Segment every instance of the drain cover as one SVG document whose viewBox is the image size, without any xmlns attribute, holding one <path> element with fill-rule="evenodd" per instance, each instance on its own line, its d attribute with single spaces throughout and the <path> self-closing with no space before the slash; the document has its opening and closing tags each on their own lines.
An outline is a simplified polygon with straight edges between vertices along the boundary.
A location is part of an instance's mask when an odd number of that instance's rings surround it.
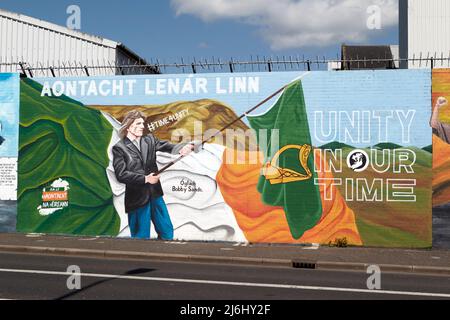
<svg viewBox="0 0 450 320">
<path fill-rule="evenodd" d="M 308 261 L 303 261 L 293 260 L 292 263 L 293 268 L 308 269 L 315 269 L 316 267 L 316 262 Z"/>
</svg>

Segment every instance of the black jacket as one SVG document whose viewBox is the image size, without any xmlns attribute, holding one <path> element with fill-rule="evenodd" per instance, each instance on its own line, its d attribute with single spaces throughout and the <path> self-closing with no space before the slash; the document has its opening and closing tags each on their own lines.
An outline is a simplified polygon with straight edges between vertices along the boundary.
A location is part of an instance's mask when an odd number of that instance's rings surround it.
<svg viewBox="0 0 450 320">
<path fill-rule="evenodd" d="M 155 198 L 163 196 L 163 191 L 160 183 L 153 185 L 145 183 L 145 176 L 158 171 L 156 160 L 156 151 L 168 153 L 178 154 L 181 149 L 185 144 L 174 145 L 166 141 L 161 141 L 152 135 L 141 137 L 141 151 L 126 137 L 117 143 L 113 148 L 113 164 L 117 180 L 126 185 L 125 200 L 125 209 L 127 213 L 146 205 L 151 198 Z"/>
</svg>

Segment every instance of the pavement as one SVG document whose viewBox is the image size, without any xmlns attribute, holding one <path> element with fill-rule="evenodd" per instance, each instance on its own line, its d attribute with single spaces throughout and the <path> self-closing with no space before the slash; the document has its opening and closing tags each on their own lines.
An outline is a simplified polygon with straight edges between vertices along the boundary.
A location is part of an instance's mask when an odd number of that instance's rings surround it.
<svg viewBox="0 0 450 320">
<path fill-rule="evenodd" d="M 378 265 L 382 272 L 393 272 L 443 275 L 450 276 L 450 250 L 434 249 L 400 249 L 349 247 L 335 247 L 312 245 L 252 244 L 242 244 L 218 242 L 173 242 L 153 240 L 141 240 L 101 237 L 78 237 L 35 234 L 0 233 L 0 252 L 28 253 L 34 254 L 89 257 L 116 259 L 160 260 L 165 261 L 197 262 L 227 264 L 237 264 L 288 267 L 295 268 L 366 271 L 369 265 Z"/>
</svg>

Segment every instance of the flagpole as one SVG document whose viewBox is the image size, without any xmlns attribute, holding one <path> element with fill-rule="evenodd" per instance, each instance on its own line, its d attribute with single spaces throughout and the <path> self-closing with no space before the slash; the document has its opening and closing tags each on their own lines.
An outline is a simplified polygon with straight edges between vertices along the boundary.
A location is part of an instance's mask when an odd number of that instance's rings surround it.
<svg viewBox="0 0 450 320">
<path fill-rule="evenodd" d="M 292 82 L 288 84 L 287 84 L 265 99 L 252 108 L 245 112 L 239 117 L 225 126 L 216 133 L 210 137 L 202 141 L 201 144 L 202 146 L 210 140 L 214 138 L 233 125 L 237 122 L 248 116 L 250 113 L 254 111 L 267 102 L 287 88 Z M 157 176 L 159 175 L 171 167 L 178 162 L 182 160 L 182 159 L 186 156 L 182 155 L 180 157 L 175 160 L 172 161 L 156 172 L 153 174 Z"/>
<path fill-rule="evenodd" d="M 202 141 L 201 144 L 202 145 L 206 143 L 210 140 L 218 135 L 227 129 L 240 120 L 247 116 L 251 113 L 280 93 L 293 83 L 299 80 L 309 73 L 309 72 L 304 73 L 304 74 L 285 85 L 265 99 L 252 108 L 245 112 L 239 117 L 225 126 L 220 130 L 212 136 Z M 178 162 L 182 160 L 185 156 L 181 155 L 180 157 L 172 161 L 153 174 L 159 175 L 171 167 Z M 119 233 L 120 235 L 128 226 L 124 227 Z"/>
</svg>

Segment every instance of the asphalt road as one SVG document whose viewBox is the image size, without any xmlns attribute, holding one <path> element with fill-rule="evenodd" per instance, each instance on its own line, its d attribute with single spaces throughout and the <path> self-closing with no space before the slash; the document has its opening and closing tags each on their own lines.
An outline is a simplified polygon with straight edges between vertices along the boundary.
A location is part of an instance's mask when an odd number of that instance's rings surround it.
<svg viewBox="0 0 450 320">
<path fill-rule="evenodd" d="M 361 272 L 327 271 L 297 269 L 293 268 L 189 263 L 155 261 L 119 260 L 22 254 L 0 253 L 0 299 L 41 300 L 67 299 L 86 300 L 108 299 L 131 300 L 292 300 L 315 299 L 403 299 L 407 300 L 418 299 L 450 299 L 450 277 L 411 274 L 381 273 L 381 290 L 369 290 L 366 283 L 369 275 Z M 79 266 L 81 274 L 80 281 L 81 289 L 68 290 L 67 283 L 77 285 L 72 274 L 67 274 L 68 266 Z"/>
</svg>

